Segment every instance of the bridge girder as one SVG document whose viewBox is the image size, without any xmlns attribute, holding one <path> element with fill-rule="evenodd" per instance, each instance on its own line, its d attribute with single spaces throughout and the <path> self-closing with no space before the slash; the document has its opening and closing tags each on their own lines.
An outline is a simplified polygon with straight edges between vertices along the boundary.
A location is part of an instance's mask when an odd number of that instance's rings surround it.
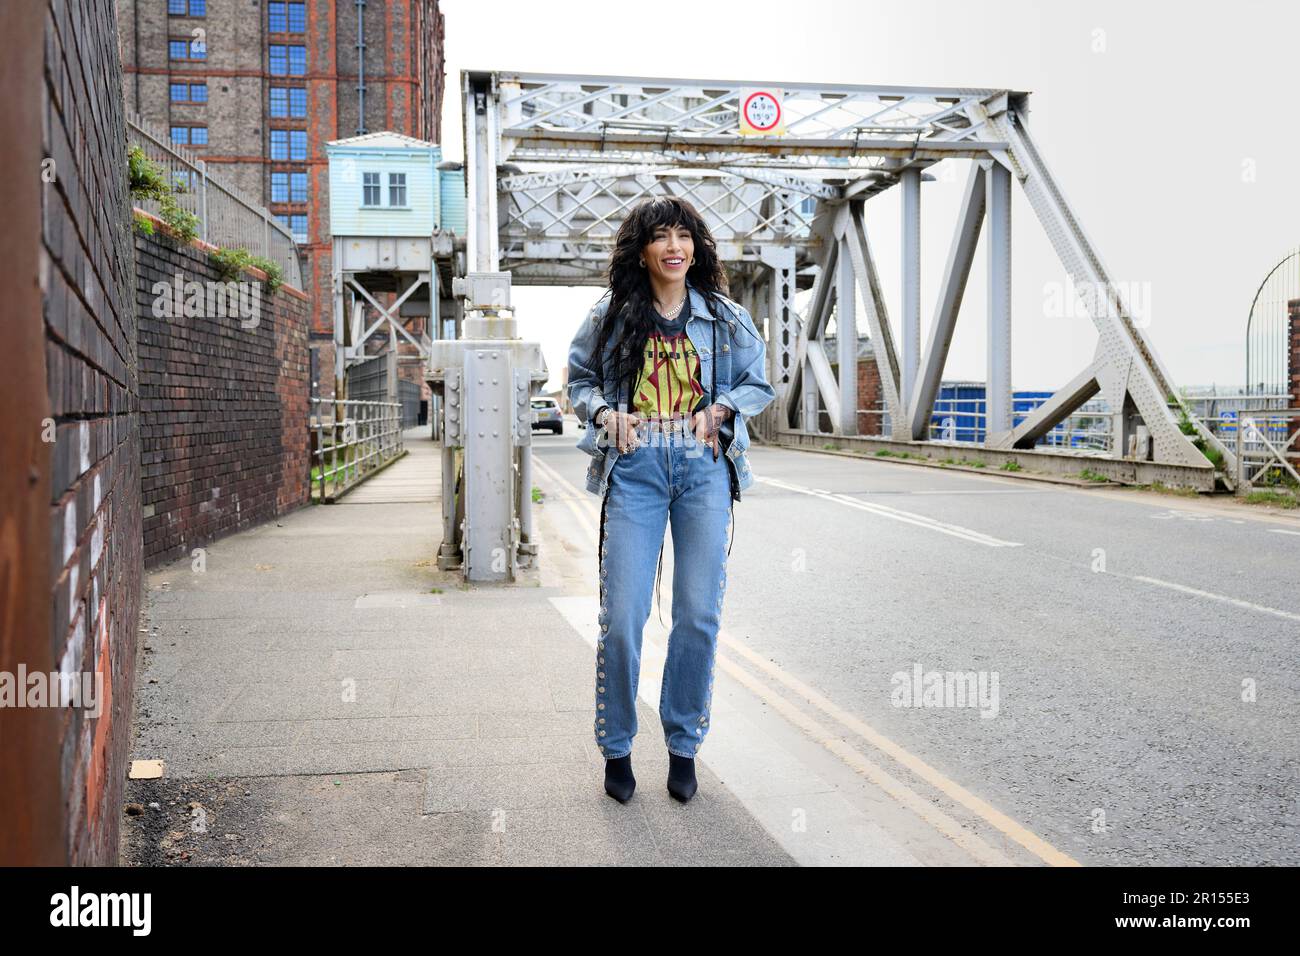
<svg viewBox="0 0 1300 956">
<path fill-rule="evenodd" d="M 837 314 L 857 340 L 850 292 L 859 291 L 893 438 L 927 441 L 930 418 L 979 233 L 987 221 L 990 241 L 986 447 L 1028 447 L 1098 390 L 1116 412 L 1132 408 L 1150 432 L 1154 461 L 1208 467 L 1208 461 L 1179 427 L 1176 412 L 1186 411 L 1201 438 L 1223 454 L 1230 475 L 1235 457 L 1187 409 L 1043 161 L 1027 130 L 1028 93 L 1003 89 L 901 87 L 465 71 L 467 102 L 490 103 L 498 168 L 477 170 L 469 179 L 496 184 L 499 266 L 526 284 L 598 284 L 615 234 L 626 212 L 644 197 L 669 192 L 692 200 L 714 228 L 721 254 L 745 286 L 741 297 L 757 320 L 768 323 L 770 373 L 780 398 L 771 414 L 783 426 L 817 430 L 819 405 L 831 411 L 832 433 L 856 433 L 857 375 L 831 374 L 826 331 Z M 1100 333 L 1093 361 L 1028 420 L 1012 428 L 1010 204 L 1013 185 L 1018 183 Z M 919 184 L 934 163 L 957 159 L 974 161 L 927 345 L 920 345 Z M 896 350 L 862 213 L 863 201 L 896 185 L 904 190 L 902 355 Z M 742 136 L 737 128 L 742 91 L 755 88 L 780 90 L 785 129 L 781 136 Z M 794 314 L 793 291 L 811 279 L 815 293 L 805 316 Z M 1117 436 L 1115 455 L 1122 458 L 1132 421 Z M 851 348 L 838 344 L 841 368 L 854 357 Z"/>
</svg>

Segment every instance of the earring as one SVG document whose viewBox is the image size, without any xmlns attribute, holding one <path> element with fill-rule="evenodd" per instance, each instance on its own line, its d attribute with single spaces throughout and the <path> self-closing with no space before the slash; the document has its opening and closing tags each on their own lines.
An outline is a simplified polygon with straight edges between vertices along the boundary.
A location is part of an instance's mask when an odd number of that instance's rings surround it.
<svg viewBox="0 0 1300 956">
<path fill-rule="evenodd" d="M 695 257 L 692 257 L 688 265 L 694 265 L 695 261 Z"/>
<path fill-rule="evenodd" d="M 639 262 L 640 267 L 645 268 L 646 264 L 643 258 Z"/>
</svg>

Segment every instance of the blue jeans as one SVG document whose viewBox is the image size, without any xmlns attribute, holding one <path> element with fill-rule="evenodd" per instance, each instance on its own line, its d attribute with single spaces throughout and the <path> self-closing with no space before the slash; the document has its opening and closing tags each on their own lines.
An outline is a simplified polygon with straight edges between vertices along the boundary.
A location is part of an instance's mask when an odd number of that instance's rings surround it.
<svg viewBox="0 0 1300 956">
<path fill-rule="evenodd" d="M 672 622 L 660 694 L 659 714 L 669 752 L 692 759 L 708 732 L 716 650 L 726 579 L 727 538 L 731 525 L 731 481 L 727 460 L 720 450 L 717 458 L 691 434 L 667 433 L 643 425 L 639 447 L 615 459 L 602 512 L 600 634 L 597 641 L 595 740 L 607 760 L 629 754 L 637 728 L 636 705 L 644 624 L 650 615 L 657 558 L 664 542 L 666 524 L 671 523 L 673 545 Z"/>
</svg>

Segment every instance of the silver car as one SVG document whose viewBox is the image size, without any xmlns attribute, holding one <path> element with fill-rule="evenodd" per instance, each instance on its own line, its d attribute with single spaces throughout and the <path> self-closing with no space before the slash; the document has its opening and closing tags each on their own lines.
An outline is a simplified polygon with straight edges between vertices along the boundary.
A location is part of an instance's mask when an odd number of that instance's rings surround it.
<svg viewBox="0 0 1300 956">
<path fill-rule="evenodd" d="M 563 434 L 563 414 L 556 400 L 543 397 L 531 398 L 531 406 L 533 410 L 532 428 L 535 430 L 541 428 L 550 429 L 555 435 Z"/>
</svg>

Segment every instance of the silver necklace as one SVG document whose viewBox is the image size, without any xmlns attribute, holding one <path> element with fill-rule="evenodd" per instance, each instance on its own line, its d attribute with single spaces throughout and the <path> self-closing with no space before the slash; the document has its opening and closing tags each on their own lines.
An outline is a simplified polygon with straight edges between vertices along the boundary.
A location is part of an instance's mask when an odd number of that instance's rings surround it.
<svg viewBox="0 0 1300 956">
<path fill-rule="evenodd" d="M 660 312 L 661 316 L 666 319 L 671 319 L 676 317 L 681 310 L 688 296 L 684 294 L 681 300 L 667 312 Z"/>
</svg>

